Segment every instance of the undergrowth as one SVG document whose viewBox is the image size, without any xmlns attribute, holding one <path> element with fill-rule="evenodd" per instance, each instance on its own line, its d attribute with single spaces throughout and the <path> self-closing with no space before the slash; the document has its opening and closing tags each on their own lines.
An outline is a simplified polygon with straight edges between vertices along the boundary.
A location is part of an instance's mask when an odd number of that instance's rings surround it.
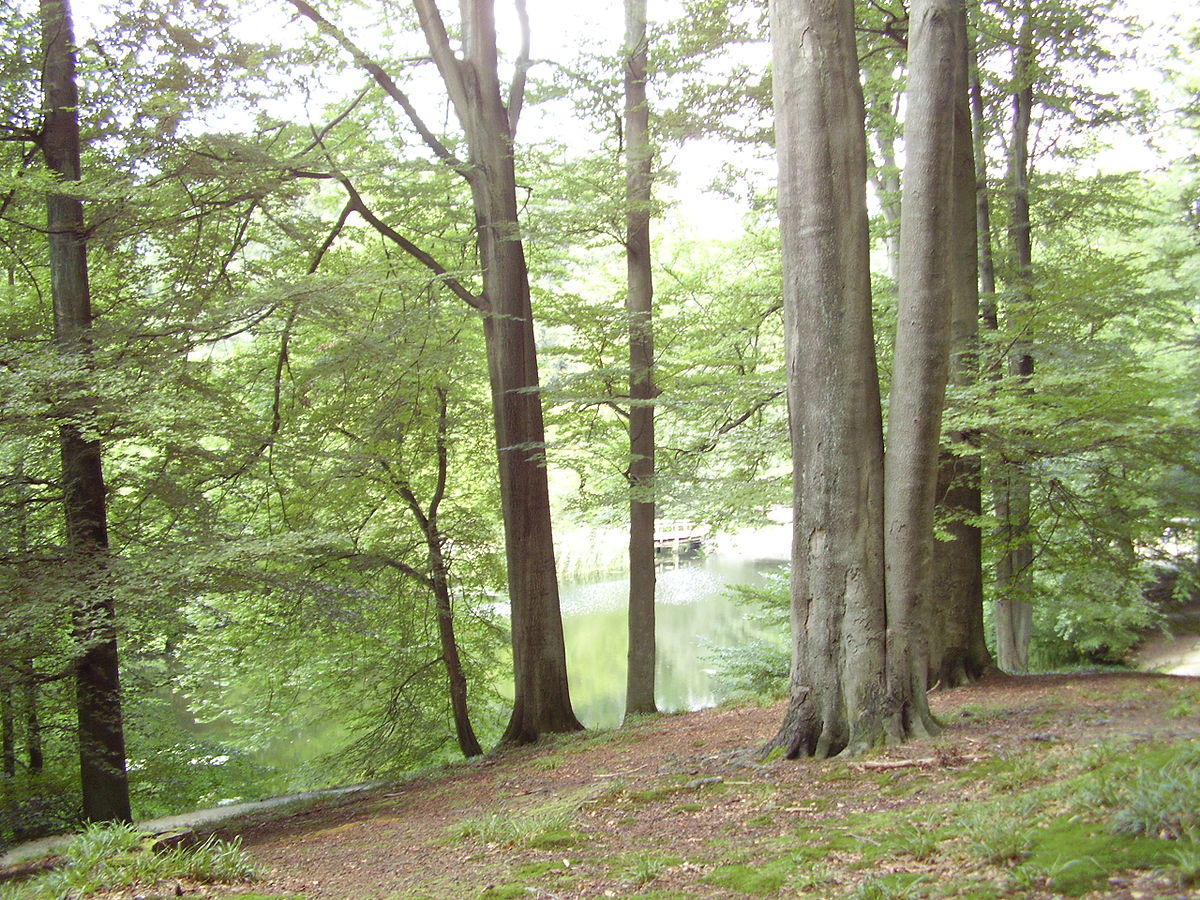
<svg viewBox="0 0 1200 900">
<path fill-rule="evenodd" d="M 196 846 L 155 851 L 153 838 L 132 825 L 91 825 L 68 844 L 63 853 L 64 865 L 19 883 L 0 886 L 0 900 L 80 900 L 101 892 L 133 887 L 150 887 L 164 880 L 183 879 L 205 883 L 230 883 L 251 881 L 257 876 L 257 869 L 238 841 L 226 842 L 211 838 Z"/>
</svg>

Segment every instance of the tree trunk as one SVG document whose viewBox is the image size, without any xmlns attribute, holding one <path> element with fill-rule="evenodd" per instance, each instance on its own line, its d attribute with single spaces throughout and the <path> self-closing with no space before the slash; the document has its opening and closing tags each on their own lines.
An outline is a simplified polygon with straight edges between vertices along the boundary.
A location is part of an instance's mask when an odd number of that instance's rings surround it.
<svg viewBox="0 0 1200 900">
<path fill-rule="evenodd" d="M 104 587 L 107 540 L 106 501 L 99 442 L 84 432 L 76 421 L 59 426 L 68 554 L 81 596 L 74 606 L 75 633 L 80 647 L 77 663 L 76 689 L 84 815 L 89 821 L 131 820 L 125 757 L 114 606 Z M 69 367 L 87 371 L 90 347 L 91 314 L 82 201 L 76 197 L 54 192 L 48 196 L 48 230 L 56 341 Z M 80 180 L 80 152 L 73 36 L 68 0 L 41 0 L 46 115 L 42 140 L 43 153 L 48 167 L 66 183 Z"/>
<path fill-rule="evenodd" d="M 1027 670 L 1032 626 L 1033 550 L 1031 526 L 1031 484 L 1022 453 L 1010 460 L 1001 475 L 1004 481 L 996 508 L 1001 530 L 1002 554 L 997 571 L 995 620 L 998 665 L 1004 670 L 1019 673 Z M 1013 128 L 1009 151 L 1009 177 L 1012 194 L 1012 213 L 1009 232 L 1015 270 L 1014 289 L 1009 312 L 1010 318 L 1028 315 L 1032 306 L 1032 248 L 1029 197 L 1029 143 L 1034 99 L 1033 82 L 1034 48 L 1032 44 L 1032 12 L 1027 3 L 1023 11 L 1014 61 Z M 1027 384 L 1034 371 L 1034 361 L 1028 340 L 1014 340 L 1008 371 L 1026 394 L 1030 389 Z"/>
<path fill-rule="evenodd" d="M 13 670 L 8 666 L 0 666 L 0 769 L 5 777 L 12 778 L 16 775 L 16 737 L 15 728 Z"/>
<path fill-rule="evenodd" d="M 36 774 L 41 773 L 44 768 L 44 755 L 42 743 L 42 727 L 39 709 L 38 686 L 33 659 L 27 658 L 23 661 L 21 682 L 24 688 L 24 699 L 26 726 L 26 748 L 29 772 Z"/>
<path fill-rule="evenodd" d="M 488 306 L 485 334 L 492 388 L 512 621 L 515 688 L 515 706 L 502 740 L 523 743 L 536 741 L 541 733 L 582 729 L 571 708 L 551 526 L 544 429 L 527 267 L 520 235 L 510 113 L 515 119 L 515 109 L 505 109 L 497 75 L 496 39 L 492 0 L 462 0 L 463 58 L 450 64 L 450 50 L 432 0 L 414 0 L 466 137 L 479 254 L 483 271 L 483 297 Z"/>
<path fill-rule="evenodd" d="M 630 458 L 627 476 L 630 488 L 628 655 L 626 715 L 656 712 L 655 691 L 656 653 L 654 527 L 656 506 L 654 497 L 655 451 L 652 300 L 653 296 L 650 237 L 652 160 L 646 82 L 647 43 L 646 30 L 646 0 L 626 0 L 625 130 L 627 229 L 626 252 L 628 280 L 627 307 L 630 355 Z"/>
<path fill-rule="evenodd" d="M 467 680 L 462 665 L 454 629 L 452 597 L 450 587 L 449 568 L 443 550 L 443 540 L 438 525 L 438 512 L 446 487 L 448 471 L 448 452 L 446 438 L 448 419 L 448 403 L 446 390 L 439 389 L 439 417 L 437 443 L 438 467 L 437 487 L 430 503 L 428 515 L 423 514 L 414 494 L 410 490 L 406 498 L 423 531 L 427 545 L 431 582 L 435 599 L 442 657 L 447 673 L 450 701 L 460 751 L 468 758 L 482 755 L 483 751 L 472 726 L 469 715 Z"/>
<path fill-rule="evenodd" d="M 790 756 L 826 756 L 868 748 L 884 739 L 884 613 L 882 507 L 882 428 L 871 319 L 863 98 L 858 76 L 852 0 L 774 0 L 771 6 L 780 214 L 783 245 L 785 319 L 793 474 L 793 561 L 792 584 L 793 658 L 788 709 L 775 743 Z"/>
<path fill-rule="evenodd" d="M 934 520 L 942 413 L 949 366 L 951 316 L 959 249 L 951 238 L 959 210 L 955 199 L 960 183 L 956 172 L 958 100 L 966 92 L 960 64 L 966 36 L 959 36 L 960 0 L 913 0 L 910 8 L 908 100 L 901 228 L 898 320 L 888 420 L 884 486 L 889 737 L 896 740 L 940 732 L 928 708 L 926 697 L 933 586 Z"/>
<path fill-rule="evenodd" d="M 934 626 L 931 630 L 929 682 L 946 688 L 968 683 L 983 674 L 993 664 L 985 641 L 983 607 L 982 531 L 977 521 L 982 514 L 981 461 L 969 435 L 956 430 L 949 435 L 949 444 L 942 452 L 938 470 L 937 503 L 949 539 L 934 546 Z M 968 80 L 967 24 L 965 10 L 958 11 L 959 46 L 955 108 L 954 221 L 950 234 L 955 240 L 951 321 L 950 384 L 968 386 L 978 378 L 979 244 L 976 232 L 977 182 Z"/>
<path fill-rule="evenodd" d="M 571 708 L 551 528 L 544 432 L 527 267 L 520 233 L 512 138 L 522 103 L 525 71 L 528 63 L 528 27 L 523 0 L 515 3 L 525 39 L 506 107 L 499 88 L 493 0 L 460 0 L 462 54 L 456 53 L 435 0 L 412 0 L 421 28 L 465 138 L 469 158 L 463 162 L 428 129 L 409 99 L 382 67 L 304 0 L 289 1 L 343 47 L 403 110 L 424 142 L 444 164 L 470 184 L 483 286 L 482 295 L 474 295 L 432 257 L 391 229 L 370 211 L 347 178 L 338 177 L 351 196 L 351 204 L 373 227 L 431 270 L 454 293 L 482 313 L 494 415 L 511 616 L 515 690 L 514 708 L 503 741 L 534 742 L 541 733 L 582 729 Z"/>
</svg>

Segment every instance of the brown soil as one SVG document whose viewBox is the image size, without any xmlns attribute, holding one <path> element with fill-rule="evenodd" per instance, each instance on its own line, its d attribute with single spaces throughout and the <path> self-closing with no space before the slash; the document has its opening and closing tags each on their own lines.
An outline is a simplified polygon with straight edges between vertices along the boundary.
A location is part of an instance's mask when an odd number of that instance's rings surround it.
<svg viewBox="0 0 1200 900">
<path fill-rule="evenodd" d="M 782 718 L 782 706 L 723 708 L 654 718 L 628 729 L 554 742 L 544 747 L 507 751 L 387 789 L 229 826 L 269 874 L 247 890 L 272 895 L 298 893 L 311 898 L 477 897 L 490 887 L 524 880 L 553 887 L 528 889 L 530 897 L 630 897 L 650 890 L 699 897 L 746 896 L 703 881 L 720 846 L 742 848 L 752 866 L 756 847 L 785 835 L 801 823 L 868 810 L 902 809 L 970 795 L 955 771 L 982 757 L 1014 757 L 1032 748 L 1052 746 L 1064 754 L 1111 740 L 1173 740 L 1200 736 L 1196 680 L 1132 673 L 997 678 L 933 695 L 934 710 L 949 726 L 937 741 L 918 741 L 872 755 L 864 762 L 925 761 L 893 770 L 893 779 L 908 779 L 914 788 L 904 796 L 881 789 L 879 770 L 844 761 L 778 760 L 761 766 L 755 752 L 772 737 Z M 494 815 L 519 823 L 556 804 L 576 809 L 569 827 L 578 832 L 558 847 L 453 835 L 454 828 Z M 1196 897 L 1149 875 L 1133 876 L 1092 897 Z M 851 880 L 808 896 L 842 896 L 855 885 Z M 629 861 L 670 860 L 631 872 Z M 936 865 L 908 861 L 907 872 L 926 864 L 936 878 Z M 1191 699 L 1181 714 L 1180 693 Z M 835 769 L 847 774 L 831 782 Z"/>
</svg>

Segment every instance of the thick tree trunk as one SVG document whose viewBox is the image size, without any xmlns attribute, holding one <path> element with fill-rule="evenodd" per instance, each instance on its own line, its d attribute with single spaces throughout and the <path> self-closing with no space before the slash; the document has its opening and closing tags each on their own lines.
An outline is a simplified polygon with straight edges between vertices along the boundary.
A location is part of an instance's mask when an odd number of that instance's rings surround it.
<svg viewBox="0 0 1200 900">
<path fill-rule="evenodd" d="M 981 461 L 969 435 L 956 431 L 949 434 L 949 445 L 943 449 L 938 468 L 937 505 L 950 540 L 936 544 L 934 554 L 934 626 L 931 630 L 929 682 L 946 688 L 968 683 L 983 674 L 993 664 L 985 641 L 983 605 L 982 531 L 977 521 L 982 514 Z M 959 10 L 959 39 L 960 43 L 955 107 L 954 224 L 951 229 L 955 252 L 951 320 L 950 384 L 970 386 L 978 377 L 979 245 L 976 229 L 977 207 L 977 182 L 968 81 L 967 27 L 965 10 Z"/>
<path fill-rule="evenodd" d="M 996 507 L 1001 530 L 1002 554 L 997 571 L 995 608 L 997 659 L 999 666 L 1010 673 L 1027 671 L 1029 646 L 1032 635 L 1033 550 L 1031 524 L 1031 482 L 1019 453 L 1000 475 L 1004 480 Z M 1026 3 L 1014 58 L 1013 129 L 1009 150 L 1009 177 L 1012 196 L 1012 214 L 1009 227 L 1015 274 L 1009 317 L 1027 316 L 1032 306 L 1032 237 L 1029 198 L 1029 146 L 1034 97 L 1033 82 L 1034 48 L 1032 44 L 1032 11 Z M 1015 340 L 1009 364 L 1009 373 L 1026 393 L 1035 365 L 1028 341 Z"/>
<path fill-rule="evenodd" d="M 625 132 L 627 228 L 626 252 L 628 289 L 627 303 L 630 355 L 630 458 L 627 476 L 630 488 L 628 655 L 626 715 L 656 712 L 655 691 L 656 653 L 654 527 L 656 505 L 654 496 L 655 450 L 652 301 L 653 297 L 650 238 L 652 157 L 649 136 L 649 115 L 646 84 L 647 41 L 646 34 L 646 0 L 626 0 Z"/>
<path fill-rule="evenodd" d="M 69 422 L 59 427 L 68 553 L 81 595 L 74 605 L 75 632 L 80 648 L 77 662 L 76 689 L 84 815 L 92 821 L 131 820 L 125 757 L 114 605 L 104 589 L 107 547 L 106 501 L 99 441 L 85 434 L 78 423 Z M 56 192 L 48 197 L 48 229 L 56 340 L 69 366 L 87 371 L 91 314 L 82 202 L 78 198 Z M 80 153 L 73 37 L 68 0 L 41 0 L 46 114 L 41 147 L 48 167 L 67 183 L 80 180 Z"/>
<path fill-rule="evenodd" d="M 960 183 L 956 173 L 958 100 L 966 92 L 960 64 L 966 35 L 959 37 L 960 0 L 914 0 L 910 6 L 908 104 L 901 229 L 898 321 L 888 419 L 884 490 L 887 621 L 887 681 L 889 704 L 889 737 L 896 740 L 940 732 L 928 708 L 926 696 L 933 587 L 934 519 L 942 412 L 949 368 L 952 301 L 958 289 L 955 279 L 959 252 L 951 236 L 959 212 L 955 196 Z"/>
<path fill-rule="evenodd" d="M 793 451 L 793 562 L 792 585 L 793 653 L 789 706 L 775 743 L 790 756 L 825 756 L 863 749 L 884 740 L 884 628 L 882 504 L 882 426 L 871 322 L 863 97 L 858 77 L 852 0 L 773 0 L 771 10 L 787 350 L 791 442 Z"/>
</svg>

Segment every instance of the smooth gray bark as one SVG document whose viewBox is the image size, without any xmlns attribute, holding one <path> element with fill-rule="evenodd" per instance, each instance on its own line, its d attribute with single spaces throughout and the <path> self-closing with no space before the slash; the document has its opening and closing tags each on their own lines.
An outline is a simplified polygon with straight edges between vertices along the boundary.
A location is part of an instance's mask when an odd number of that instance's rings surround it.
<svg viewBox="0 0 1200 900">
<path fill-rule="evenodd" d="M 656 505 L 654 495 L 655 458 L 654 355 L 652 311 L 653 293 L 650 236 L 652 189 L 652 153 L 650 143 L 646 69 L 647 59 L 646 0 L 626 0 L 625 71 L 625 103 L 627 308 L 630 360 L 629 462 L 627 476 L 630 488 L 628 655 L 626 715 L 656 712 L 655 689 L 656 645 L 654 527 Z"/>
<path fill-rule="evenodd" d="M 905 124 L 906 165 L 904 170 L 900 249 L 898 320 L 888 418 L 884 484 L 889 736 L 896 740 L 940 732 L 928 708 L 926 696 L 933 587 L 934 518 L 942 413 L 949 368 L 951 314 L 955 289 L 956 245 L 950 236 L 956 221 L 956 112 L 966 84 L 960 80 L 959 0 L 912 0 L 909 21 L 908 113 Z"/>
<path fill-rule="evenodd" d="M 866 197 L 866 160 L 863 98 L 858 76 L 852 0 L 773 0 L 771 7 L 780 214 L 783 248 L 785 322 L 793 477 L 792 667 L 789 706 L 775 743 L 789 755 L 827 756 L 866 748 L 884 739 L 884 629 L 882 502 L 882 421 L 872 333 Z"/>
<path fill-rule="evenodd" d="M 997 490 L 996 513 L 1000 524 L 1001 556 L 997 566 L 995 615 L 997 663 L 1007 672 L 1026 672 L 1032 629 L 1033 548 L 1031 528 L 1031 482 L 1021 455 L 1008 459 Z M 1009 179 L 1012 201 L 1009 237 L 1015 272 L 1009 316 L 1018 317 L 1027 314 L 1032 305 L 1032 229 L 1029 200 L 1029 147 L 1034 99 L 1033 11 L 1027 2 L 1022 12 L 1021 25 L 1014 54 L 1013 128 L 1009 144 Z M 1027 393 L 1027 383 L 1034 372 L 1034 359 L 1028 341 L 1016 340 L 1009 358 L 1009 374 Z"/>
<path fill-rule="evenodd" d="M 984 634 L 982 532 L 978 522 L 982 513 L 981 460 L 972 435 L 954 430 L 943 450 L 938 468 L 938 510 L 950 539 L 934 546 L 933 618 L 928 681 L 946 688 L 974 681 L 992 665 Z M 954 247 L 951 323 L 950 384 L 968 387 L 978 378 L 979 269 L 979 243 L 976 231 L 977 181 L 969 90 L 966 12 L 960 9 L 958 67 L 955 107 L 954 222 L 951 231 Z"/>
</svg>

